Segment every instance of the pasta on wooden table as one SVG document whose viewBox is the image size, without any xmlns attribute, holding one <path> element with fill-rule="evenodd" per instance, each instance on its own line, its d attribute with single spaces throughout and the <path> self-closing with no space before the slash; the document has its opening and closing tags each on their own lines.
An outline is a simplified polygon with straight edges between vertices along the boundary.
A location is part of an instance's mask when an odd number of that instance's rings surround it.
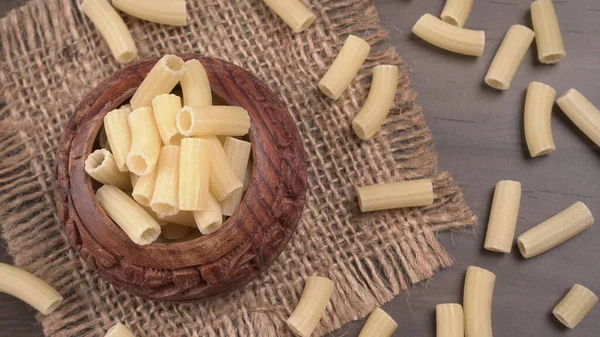
<svg viewBox="0 0 600 337">
<path fill-rule="evenodd" d="M 432 182 L 428 179 L 422 179 L 420 180 L 406 181 L 394 183 L 369 185 L 357 188 L 359 205 L 362 212 L 366 212 L 407 207 L 417 207 L 431 205 L 434 199 Z"/>
<path fill-rule="evenodd" d="M 129 170 L 126 164 L 127 156 L 131 146 L 132 138 L 128 122 L 129 112 L 121 108 L 110 111 L 104 118 L 104 122 L 103 126 L 115 161 L 120 171 L 124 172 L 128 172 Z"/>
<path fill-rule="evenodd" d="M 452 303 L 446 303 L 444 304 L 440 304 L 436 306 L 436 337 L 465 337 L 464 328 L 464 317 L 463 308 L 460 304 Z"/>
<path fill-rule="evenodd" d="M 386 312 L 379 308 L 375 308 L 375 309 L 369 316 L 365 324 L 361 330 L 358 337 L 388 337 L 392 336 L 398 325 Z"/>
<path fill-rule="evenodd" d="M 84 0 L 81 5 L 82 12 L 91 20 L 95 27 L 100 33 L 108 45 L 111 52 L 115 58 L 119 63 L 128 63 L 137 58 L 137 48 L 129 30 L 120 16 L 107 0 Z"/>
<path fill-rule="evenodd" d="M 119 170 L 112 154 L 107 149 L 98 149 L 90 154 L 85 161 L 85 171 L 94 179 L 104 184 L 113 185 L 123 190 L 131 190 L 132 188 L 131 181 L 128 173 Z"/>
<path fill-rule="evenodd" d="M 122 323 L 118 323 L 116 324 L 110 328 L 105 335 L 105 337 L 135 337 L 131 331 L 124 325 Z"/>
<path fill-rule="evenodd" d="M 588 137 L 597 145 L 600 147 L 600 111 L 584 96 L 578 91 L 574 89 L 569 89 L 567 92 L 557 99 L 557 104 L 574 124 Z"/>
<path fill-rule="evenodd" d="M 531 29 L 521 25 L 512 25 L 503 40 L 495 56 L 485 77 L 485 83 L 494 88 L 500 90 L 508 90 L 513 79 L 522 61 L 534 38 L 535 34 Z"/>
<path fill-rule="evenodd" d="M 518 237 L 517 241 L 519 249 L 523 257 L 530 258 L 543 253 L 561 244 L 577 235 L 594 224 L 594 218 L 588 207 L 583 202 L 576 202 L 576 203 L 522 234 Z"/>
<path fill-rule="evenodd" d="M 318 84 L 319 89 L 327 96 L 335 100 L 339 99 L 348 87 L 362 66 L 370 51 L 371 47 L 366 41 L 354 35 L 349 35 L 334 61 Z"/>
<path fill-rule="evenodd" d="M 365 103 L 359 112 L 355 117 L 352 123 L 353 130 L 362 140 L 368 140 L 380 130 L 391 109 L 394 105 L 394 100 L 396 95 L 398 79 L 398 67 L 390 65 L 379 65 L 374 68 L 371 86 L 367 99 Z"/>
<path fill-rule="evenodd" d="M 242 188 L 242 183 L 233 168 L 221 144 L 215 136 L 205 137 L 209 142 L 209 153 L 210 157 L 209 166 L 209 183 L 210 189 L 214 194 L 218 201 L 222 201 L 226 199 L 230 196 L 237 190 Z"/>
<path fill-rule="evenodd" d="M 156 180 L 150 204 L 153 211 L 160 215 L 168 216 L 177 214 L 179 210 L 178 196 L 179 178 L 180 146 L 165 146 L 160 149 L 160 154 L 157 167 Z"/>
<path fill-rule="evenodd" d="M 541 63 L 548 64 L 553 64 L 558 62 L 566 57 L 566 53 L 558 20 L 553 4 L 551 0 L 535 0 L 531 5 L 531 13 L 534 30 L 536 34 L 536 41 L 538 53 L 538 58 Z"/>
<path fill-rule="evenodd" d="M 184 61 L 178 56 L 167 54 L 160 59 L 150 71 L 136 91 L 130 101 L 131 106 L 134 110 L 143 107 L 150 107 L 152 104 L 152 100 L 157 96 L 163 94 L 169 94 L 176 85 L 178 84 L 184 73 Z"/>
<path fill-rule="evenodd" d="M 155 97 L 152 101 L 152 105 L 156 122 L 162 141 L 164 145 L 180 145 L 182 137 L 177 128 L 176 121 L 177 114 L 182 107 L 180 97 L 172 94 L 163 94 Z"/>
<path fill-rule="evenodd" d="M 491 210 L 489 220 L 485 242 L 484 246 L 487 250 L 504 253 L 510 253 L 512 249 L 515 231 L 519 212 L 521 196 L 521 182 L 507 180 L 498 182 L 496 186 Z"/>
<path fill-rule="evenodd" d="M 552 312 L 555 317 L 568 328 L 571 329 L 575 328 L 589 313 L 598 301 L 598 297 L 589 289 L 576 283 L 563 299 L 557 305 Z"/>
<path fill-rule="evenodd" d="M 223 221 L 223 216 L 219 202 L 213 193 L 209 193 L 207 200 L 207 205 L 204 211 L 196 211 L 192 212 L 197 227 L 202 234 L 207 235 L 215 232 L 221 228 Z"/>
<path fill-rule="evenodd" d="M 455 26 L 459 27 L 463 27 L 469 16 L 473 5 L 473 0 L 447 0 L 440 16 L 443 21 Z"/>
<path fill-rule="evenodd" d="M 286 322 L 288 326 L 297 336 L 304 337 L 309 337 L 313 332 L 316 327 L 323 316 L 334 290 L 334 283 L 329 279 L 317 276 L 306 277 L 304 290 L 296 307 L 291 315 Z"/>
<path fill-rule="evenodd" d="M 245 135 L 249 132 L 250 124 L 250 119 L 247 111 L 241 107 L 233 106 L 204 106 L 192 107 L 186 106 L 178 112 L 176 120 L 179 132 L 185 136 L 211 136 L 215 135 L 232 136 L 241 136 Z"/>
<path fill-rule="evenodd" d="M 170 0 L 166 1 L 158 0 L 112 0 L 113 6 L 130 15 L 144 20 L 174 26 L 183 26 L 187 25 L 186 5 L 186 0 Z"/>
<path fill-rule="evenodd" d="M 158 222 L 135 201 L 124 192 L 113 186 L 109 185 L 104 185 L 96 191 L 96 198 L 98 202 L 107 215 L 128 235 L 133 242 L 139 245 L 146 245 L 155 241 L 160 234 L 161 230 Z"/>
<path fill-rule="evenodd" d="M 179 177 L 179 209 L 185 211 L 201 211 L 206 209 L 209 196 L 209 165 L 210 159 L 209 155 L 210 149 L 210 144 L 207 140 L 198 138 L 184 138 L 181 142 L 180 154 Z"/>
<path fill-rule="evenodd" d="M 38 277 L 24 270 L 4 263 L 0 263 L 0 292 L 13 296 L 33 307 L 43 315 L 47 315 L 53 312 L 63 301 L 63 297 L 52 287 L 47 283 Z"/>
<path fill-rule="evenodd" d="M 263 0 L 266 5 L 274 12 L 296 33 L 300 33 L 310 26 L 316 19 L 316 15 L 309 10 L 300 0 Z"/>
<path fill-rule="evenodd" d="M 493 337 L 491 314 L 493 292 L 496 278 L 494 274 L 484 269 L 478 267 L 470 266 L 467 270 L 465 278 L 463 303 L 465 320 L 465 337 Z"/>
<path fill-rule="evenodd" d="M 185 62 L 184 67 L 184 73 L 180 81 L 183 96 L 184 106 L 208 106 L 212 105 L 212 94 L 209 80 L 205 69 L 199 60 L 193 59 Z"/>
<path fill-rule="evenodd" d="M 142 205 L 146 206 L 150 206 L 150 201 L 152 197 L 154 190 L 155 183 L 156 183 L 157 170 L 156 168 L 151 172 L 144 176 L 136 177 L 132 195 L 135 201 Z"/>
<path fill-rule="evenodd" d="M 128 119 L 129 128 L 131 132 L 132 142 L 128 153 L 126 162 L 129 171 L 139 176 L 143 176 L 148 174 L 153 171 L 157 164 L 161 145 L 160 135 L 156 124 L 153 112 L 151 108 L 144 107 L 135 110 L 129 114 Z"/>
<path fill-rule="evenodd" d="M 412 29 L 413 33 L 425 41 L 438 47 L 456 53 L 473 56 L 482 56 L 485 45 L 485 32 L 481 30 L 473 30 L 457 27 L 445 22 L 430 14 L 425 14 L 416 22 Z"/>
<path fill-rule="evenodd" d="M 548 154 L 554 152 L 556 149 L 552 134 L 551 121 L 552 108 L 553 108 L 556 92 L 552 87 L 540 82 L 531 82 L 528 87 L 525 106 L 524 117 L 524 125 L 526 141 L 531 156 L 536 157 Z"/>
<path fill-rule="evenodd" d="M 236 175 L 242 182 L 245 178 L 251 152 L 251 143 L 231 137 L 227 137 L 223 145 L 226 154 Z M 221 210 L 224 216 L 231 216 L 240 204 L 244 190 L 243 188 L 235 191 L 226 199 L 221 202 Z"/>
</svg>

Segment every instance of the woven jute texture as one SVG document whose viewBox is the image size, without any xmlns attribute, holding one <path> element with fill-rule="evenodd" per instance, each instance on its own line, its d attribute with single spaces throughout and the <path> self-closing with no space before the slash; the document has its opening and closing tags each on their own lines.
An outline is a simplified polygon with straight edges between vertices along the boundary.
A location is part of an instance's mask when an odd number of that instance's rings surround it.
<svg viewBox="0 0 600 337">
<path fill-rule="evenodd" d="M 225 59 L 250 71 L 270 86 L 287 106 L 301 132 L 308 159 L 309 189 L 304 213 L 297 230 L 286 249 L 265 273 L 238 291 L 200 303 L 182 304 L 158 303 L 137 298 L 115 288 L 96 276 L 66 243 L 54 212 L 52 193 L 55 148 L 66 120 L 72 115 L 79 100 L 108 75 L 122 67 L 113 58 L 103 40 L 72 0 L 35 0 L 0 20 L 1 51 L 0 172 L 0 205 L 2 236 L 16 265 L 29 270 L 56 287 L 66 300 L 55 313 L 39 319 L 47 336 L 102 336 L 117 320 L 129 326 L 137 336 L 289 336 L 285 321 L 300 298 L 306 275 L 321 275 L 335 280 L 335 294 L 315 335 L 322 335 L 363 316 L 403 291 L 408 285 L 431 277 L 436 270 L 451 266 L 452 260 L 434 236 L 437 231 L 471 226 L 475 219 L 448 173 L 437 172 L 433 141 L 410 83 L 407 65 L 386 42 L 387 33 L 379 24 L 377 12 L 369 0 L 312 0 L 307 2 L 318 17 L 317 22 L 303 33 L 294 35 L 260 0 L 188 0 L 189 26 L 176 29 L 124 16 L 138 46 L 140 58 L 161 56 L 166 53 L 193 53 Z M 372 68 L 379 64 L 397 64 L 401 68 L 396 104 L 380 134 L 364 143 L 352 133 L 351 120 L 367 96 Z M 435 203 L 429 207 L 360 214 L 356 200 L 356 186 L 414 179 L 428 177 L 434 181 Z M 337 103 L 318 92 L 317 84 L 350 32 L 364 38 L 374 47 L 358 77 Z"/>
</svg>

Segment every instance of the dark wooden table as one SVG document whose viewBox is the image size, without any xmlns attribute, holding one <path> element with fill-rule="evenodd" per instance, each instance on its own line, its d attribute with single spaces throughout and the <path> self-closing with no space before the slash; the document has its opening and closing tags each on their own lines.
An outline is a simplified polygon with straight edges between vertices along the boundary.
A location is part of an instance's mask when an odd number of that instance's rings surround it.
<svg viewBox="0 0 600 337">
<path fill-rule="evenodd" d="M 570 332 L 553 318 L 550 311 L 574 283 L 581 283 L 600 295 L 600 223 L 564 245 L 530 260 L 523 260 L 516 250 L 509 255 L 486 252 L 482 247 L 493 189 L 496 182 L 503 179 L 520 180 L 524 186 L 517 235 L 578 200 L 587 204 L 600 222 L 600 150 L 576 129 L 560 110 L 556 108 L 552 123 L 557 151 L 545 158 L 529 159 L 524 141 L 522 119 L 525 91 L 529 82 L 535 80 L 550 84 L 561 94 L 571 87 L 577 88 L 600 108 L 600 0 L 556 0 L 555 4 L 561 24 L 568 57 L 558 65 L 546 66 L 538 63 L 534 47 L 529 51 L 509 91 L 499 92 L 484 85 L 483 79 L 496 50 L 510 25 L 518 23 L 531 26 L 528 0 L 477 0 L 466 27 L 486 30 L 486 50 L 482 57 L 476 58 L 457 56 L 430 46 L 411 35 L 411 27 L 421 15 L 428 12 L 438 16 L 443 6 L 442 0 L 374 0 L 383 23 L 390 33 L 390 41 L 407 60 L 414 72 L 413 83 L 418 92 L 440 157 L 440 168 L 452 172 L 456 180 L 465 190 L 468 202 L 480 218 L 481 225 L 474 230 L 441 234 L 441 242 L 458 260 L 454 267 L 436 274 L 432 280 L 415 286 L 383 307 L 400 323 L 396 336 L 435 336 L 435 304 L 449 302 L 461 302 L 464 273 L 468 265 L 477 265 L 493 271 L 497 276 L 493 307 L 493 323 L 495 336 L 552 336 L 591 337 L 600 335 L 600 305 L 575 329 Z M 12 298 L 0 294 L 0 336 L 41 336 L 41 330 L 35 324 L 33 311 Z M 336 335 L 356 336 L 363 323 L 359 321 L 342 328 Z M 0 4 L 0 16 L 24 0 L 3 0 Z M 4 249 L 0 249 L 0 261 L 11 262 Z"/>
</svg>

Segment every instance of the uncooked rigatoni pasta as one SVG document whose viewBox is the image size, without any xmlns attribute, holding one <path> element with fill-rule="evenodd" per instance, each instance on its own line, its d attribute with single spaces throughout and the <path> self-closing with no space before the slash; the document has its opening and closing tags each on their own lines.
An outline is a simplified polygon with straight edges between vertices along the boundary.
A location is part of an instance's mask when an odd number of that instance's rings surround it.
<svg viewBox="0 0 600 337">
<path fill-rule="evenodd" d="M 115 58 L 119 63 L 127 63 L 133 61 L 137 56 L 137 48 L 129 30 L 120 16 L 107 0 L 84 0 L 81 5 L 81 9 L 85 15 L 89 18 L 100 33 L 108 45 L 111 52 Z"/>
<path fill-rule="evenodd" d="M 521 183 L 517 181 L 504 180 L 497 183 L 493 199 L 488 225 L 484 248 L 491 251 L 506 253 L 511 253 L 520 205 L 521 195 Z"/>
<path fill-rule="evenodd" d="M 300 0 L 263 0 L 267 6 L 277 14 L 295 33 L 299 33 L 303 31 L 311 25 L 315 21 L 316 17 Z"/>
<path fill-rule="evenodd" d="M 597 145 L 600 146 L 600 111 L 584 96 L 578 91 L 574 89 L 571 89 L 557 99 L 557 103 L 561 109 L 576 126 Z"/>
<path fill-rule="evenodd" d="M 465 337 L 493 337 L 491 313 L 493 292 L 495 283 L 495 275 L 489 271 L 478 267 L 470 266 L 467 270 L 465 278 L 463 303 L 465 320 Z"/>
<path fill-rule="evenodd" d="M 112 0 L 113 6 L 130 15 L 144 20 L 174 26 L 184 26 L 187 24 L 186 5 L 186 0 L 170 0 L 166 1 L 160 0 Z"/>
<path fill-rule="evenodd" d="M 112 154 L 107 149 L 98 149 L 90 154 L 85 161 L 85 171 L 94 179 L 104 184 L 113 185 L 123 190 L 131 190 L 132 188 L 131 181 L 128 173 L 122 172 L 119 170 Z"/>
<path fill-rule="evenodd" d="M 139 245 L 147 245 L 155 241 L 159 236 L 161 231 L 158 222 L 135 201 L 124 192 L 113 186 L 109 185 L 104 185 L 96 191 L 96 198 L 99 204 L 107 215 L 126 233 L 133 242 Z"/>
<path fill-rule="evenodd" d="M 152 109 L 146 107 L 135 110 L 128 115 L 128 122 L 132 140 L 126 161 L 128 169 L 135 174 L 139 176 L 143 176 L 153 171 L 157 163 L 161 145 L 161 138 L 155 120 Z"/>
<path fill-rule="evenodd" d="M 185 136 L 210 136 L 214 135 L 235 136 L 241 136 L 245 135 L 249 132 L 250 124 L 250 118 L 247 111 L 241 107 L 233 106 L 210 106 L 192 107 L 186 106 L 178 112 L 176 120 L 179 132 Z"/>
<path fill-rule="evenodd" d="M 221 144 L 215 136 L 205 137 L 209 141 L 210 145 L 209 156 L 210 154 L 209 171 L 209 185 L 211 190 L 219 201 L 225 200 L 235 191 L 242 188 L 242 182 L 237 176 Z"/>
<path fill-rule="evenodd" d="M 109 329 L 105 335 L 105 337 L 135 337 L 131 331 L 125 326 L 121 323 L 118 323 Z"/>
<path fill-rule="evenodd" d="M 398 77 L 398 67 L 391 65 L 379 65 L 374 68 L 371 86 L 366 102 L 353 120 L 352 125 L 354 131 L 362 140 L 368 140 L 379 131 L 394 104 L 394 101 L 397 89 Z"/>
<path fill-rule="evenodd" d="M 523 59 L 533 40 L 535 33 L 530 29 L 521 25 L 513 25 L 509 29 L 496 54 L 485 77 L 485 83 L 494 88 L 500 90 L 508 90 L 513 79 Z"/>
<path fill-rule="evenodd" d="M 563 243 L 592 226 L 594 222 L 594 218 L 588 207 L 583 202 L 576 202 L 576 203 L 522 234 L 518 237 L 517 241 L 520 252 L 526 258 L 531 258 L 547 251 Z"/>
<path fill-rule="evenodd" d="M 219 202 L 213 194 L 214 193 L 209 193 L 207 200 L 207 204 L 205 210 L 201 211 L 196 211 L 192 212 L 195 222 L 197 227 L 202 234 L 207 235 L 215 232 L 221 228 L 223 221 L 223 214 L 222 214 Z"/>
<path fill-rule="evenodd" d="M 556 92 L 553 88 L 543 83 L 534 81 L 530 83 L 527 90 L 524 117 L 524 125 L 526 141 L 531 156 L 536 157 L 548 154 L 555 151 L 556 149 L 552 134 L 551 121 L 552 108 L 553 108 Z"/>
<path fill-rule="evenodd" d="M 179 176 L 180 146 L 165 146 L 161 148 L 157 168 L 156 180 L 150 204 L 153 211 L 160 215 L 168 216 L 177 214 L 179 212 L 178 199 Z"/>
<path fill-rule="evenodd" d="M 193 59 L 185 62 L 184 69 L 184 74 L 180 81 L 183 96 L 184 106 L 208 106 L 212 105 L 212 94 L 209 80 L 206 71 L 200 61 Z"/>
<path fill-rule="evenodd" d="M 206 209 L 209 195 L 209 180 L 210 144 L 207 140 L 198 138 L 184 138 L 181 142 L 180 154 L 179 177 L 179 209 L 185 211 L 201 211 Z"/>
<path fill-rule="evenodd" d="M 531 11 L 533 27 L 536 34 L 536 41 L 538 53 L 538 58 L 542 64 L 553 64 L 558 62 L 566 57 L 566 53 L 558 20 L 553 4 L 551 0 L 538 0 L 531 3 Z"/>
<path fill-rule="evenodd" d="M 245 175 L 251 152 L 251 143 L 231 137 L 227 137 L 223 145 L 226 154 L 237 177 L 242 181 L 244 181 Z M 238 189 L 232 193 L 229 197 L 221 202 L 221 209 L 224 216 L 231 216 L 240 204 L 243 192 L 243 189 Z"/>
<path fill-rule="evenodd" d="M 575 328 L 589 313 L 598 301 L 597 295 L 587 288 L 576 283 L 567 294 L 557 305 L 552 312 L 555 317 L 568 328 L 571 329 Z"/>
<path fill-rule="evenodd" d="M 415 207 L 431 205 L 434 199 L 432 183 L 430 179 L 419 179 L 421 180 L 406 181 L 394 183 L 369 185 L 357 188 L 359 205 L 362 212 L 366 212 L 407 207 Z"/>
<path fill-rule="evenodd" d="M 47 283 L 33 274 L 21 269 L 4 263 L 0 263 L 0 292 L 13 296 L 28 304 L 45 316 L 51 313 L 63 302 L 63 297 L 53 288 Z"/>
<path fill-rule="evenodd" d="M 167 54 L 158 61 L 147 75 L 130 100 L 131 105 L 134 110 L 143 107 L 151 107 L 153 98 L 162 94 L 168 94 L 175 87 L 182 77 L 184 73 L 184 61 L 178 56 Z"/>
<path fill-rule="evenodd" d="M 123 109 L 116 109 L 109 112 L 104 118 L 104 129 L 115 161 L 120 171 L 125 172 L 129 171 L 126 164 L 127 156 L 131 146 L 132 138 L 128 123 L 129 112 Z"/>
<path fill-rule="evenodd" d="M 172 94 L 163 94 L 156 97 L 151 101 L 156 122 L 162 141 L 164 145 L 180 145 L 182 137 L 177 128 L 176 123 L 176 118 L 179 111 L 182 107 L 180 97 Z"/>
<path fill-rule="evenodd" d="M 473 0 L 447 0 L 440 16 L 443 21 L 455 26 L 459 27 L 463 27 L 468 18 L 472 8 L 473 4 Z"/>
<path fill-rule="evenodd" d="M 133 189 L 132 196 L 138 203 L 144 206 L 150 206 L 150 201 L 152 197 L 156 180 L 157 172 L 156 168 L 149 173 L 143 176 L 137 176 L 136 174 L 134 179 L 135 181 Z"/>
<path fill-rule="evenodd" d="M 323 77 L 318 84 L 319 89 L 326 95 L 336 101 L 344 92 L 348 87 L 360 69 L 367 57 L 370 51 L 370 45 L 362 39 L 354 35 L 349 35 L 339 53 Z"/>
<path fill-rule="evenodd" d="M 444 304 L 440 304 L 436 306 L 436 337 L 464 337 L 464 317 L 463 308 L 460 304 L 452 303 L 446 303 Z"/>
<path fill-rule="evenodd" d="M 485 45 L 485 32 L 481 30 L 473 30 L 457 27 L 443 21 L 430 14 L 425 14 L 416 22 L 412 29 L 413 33 L 425 41 L 438 47 L 456 53 L 473 56 L 482 56 Z"/>
<path fill-rule="evenodd" d="M 398 325 L 393 318 L 380 308 L 376 308 L 369 316 L 358 337 L 388 337 L 392 336 Z"/>
<path fill-rule="evenodd" d="M 316 276 L 306 277 L 304 290 L 296 307 L 291 315 L 286 322 L 288 326 L 297 336 L 304 337 L 308 337 L 311 335 L 323 316 L 334 290 L 334 285 L 333 281 L 327 278 Z"/>
</svg>

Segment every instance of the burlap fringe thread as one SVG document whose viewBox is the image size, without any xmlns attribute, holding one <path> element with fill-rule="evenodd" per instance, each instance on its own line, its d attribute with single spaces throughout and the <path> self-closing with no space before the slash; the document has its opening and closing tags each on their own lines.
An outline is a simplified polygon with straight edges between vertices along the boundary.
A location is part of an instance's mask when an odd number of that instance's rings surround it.
<svg viewBox="0 0 600 337">
<path fill-rule="evenodd" d="M 223 58 L 250 70 L 282 96 L 303 135 L 308 154 L 309 192 L 303 218 L 289 246 L 268 271 L 239 291 L 202 303 L 173 305 L 142 300 L 114 288 L 96 276 L 69 247 L 63 237 L 53 209 L 52 190 L 55 147 L 62 127 L 80 98 L 104 77 L 119 68 L 97 33 L 71 0 L 35 0 L 0 20 L 1 62 L 0 161 L 0 208 L 3 236 L 16 265 L 33 272 L 54 286 L 65 298 L 63 305 L 53 314 L 39 319 L 47 336 L 104 336 L 105 331 L 117 321 L 125 323 L 139 336 L 281 336 L 290 334 L 284 323 L 299 299 L 305 275 L 320 274 L 335 280 L 336 288 L 331 304 L 315 335 L 321 335 L 368 314 L 373 308 L 390 300 L 412 283 L 431 277 L 437 269 L 450 266 L 453 262 L 435 238 L 435 231 L 471 226 L 475 219 L 448 173 L 436 173 L 436 156 L 432 149 L 432 139 L 411 86 L 407 66 L 394 50 L 386 45 L 387 34 L 379 24 L 377 12 L 368 0 L 311 0 L 311 7 L 320 18 L 306 33 L 294 35 L 258 0 L 188 1 L 189 28 L 171 28 L 127 18 L 142 57 L 158 56 L 167 52 L 193 52 Z M 396 107 L 381 133 L 368 142 L 362 142 L 351 133 L 350 122 L 366 96 L 372 67 L 379 64 L 397 64 L 401 69 Z M 356 204 L 355 186 L 394 181 L 432 177 L 436 198 L 435 204 L 426 208 L 361 214 Z M 315 86 L 341 46 L 344 36 L 350 33 L 359 35 L 375 47 L 358 77 L 346 94 L 336 103 L 319 94 Z"/>
</svg>

